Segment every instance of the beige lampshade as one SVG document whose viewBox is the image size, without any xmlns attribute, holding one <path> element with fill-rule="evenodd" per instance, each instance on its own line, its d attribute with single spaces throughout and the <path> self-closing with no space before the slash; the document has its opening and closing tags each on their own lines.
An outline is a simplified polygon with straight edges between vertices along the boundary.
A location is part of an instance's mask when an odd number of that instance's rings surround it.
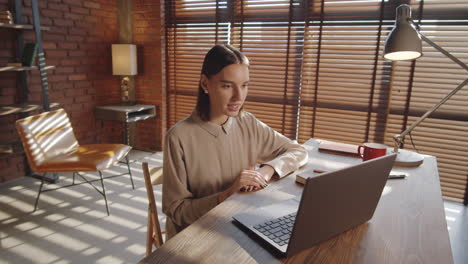
<svg viewBox="0 0 468 264">
<path fill-rule="evenodd" d="M 418 32 L 414 26 L 411 20 L 411 11 L 410 6 L 404 4 L 397 7 L 396 14 L 397 12 L 395 26 L 388 36 L 385 44 L 384 51 L 384 58 L 391 60 L 411 60 L 419 58 L 422 54 L 422 45 L 421 38 Z"/>
<path fill-rule="evenodd" d="M 130 44 L 112 44 L 112 63 L 113 75 L 129 76 L 137 74 L 137 54 L 136 45 Z"/>
</svg>

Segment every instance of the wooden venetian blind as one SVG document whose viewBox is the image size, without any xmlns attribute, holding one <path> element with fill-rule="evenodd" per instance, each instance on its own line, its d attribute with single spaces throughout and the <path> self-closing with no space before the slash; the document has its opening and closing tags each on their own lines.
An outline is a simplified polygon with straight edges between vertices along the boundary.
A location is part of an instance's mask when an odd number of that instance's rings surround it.
<svg viewBox="0 0 468 264">
<path fill-rule="evenodd" d="M 393 87 L 392 91 L 391 110 L 386 138 L 403 130 L 444 97 L 467 78 L 467 72 L 444 55 L 423 41 L 423 56 L 414 62 L 402 62 L 394 63 Z M 422 153 L 437 156 L 442 191 L 445 197 L 460 202 L 464 200 L 466 204 L 468 169 L 468 87 L 465 87 L 443 105 L 430 117 L 413 130 L 413 137 L 416 148 Z M 421 33 L 439 45 L 465 63 L 468 63 L 468 21 L 466 14 L 468 7 L 468 1 L 426 1 L 422 9 L 417 3 L 412 5 L 414 22 L 421 24 Z M 408 138 L 404 148 L 414 150 Z M 460 10 L 464 10 L 464 16 Z"/>
<path fill-rule="evenodd" d="M 249 95 L 245 104 L 245 109 L 255 114 L 257 118 L 266 123 L 277 131 L 292 139 L 296 138 L 299 90 L 300 84 L 300 76 L 302 61 L 302 54 L 304 23 L 293 21 L 295 3 L 288 0 L 248 1 L 240 1 L 235 7 L 235 16 L 231 31 L 231 44 L 239 48 L 249 59 L 251 64 L 250 71 Z"/>
<path fill-rule="evenodd" d="M 367 141 L 380 142 L 393 146 L 392 136 L 402 131 L 466 78 L 466 72 L 439 52 L 424 43 L 424 56 L 414 62 L 391 62 L 383 59 L 384 42 L 394 23 L 396 6 L 404 3 L 412 5 L 414 22 L 421 24 L 421 32 L 465 62 L 468 62 L 468 2 L 464 0 L 405 0 L 400 1 L 370 0 L 239 0 L 213 1 L 188 0 L 166 0 L 168 56 L 167 64 L 169 126 L 191 114 L 195 104 L 202 61 L 208 49 L 217 43 L 228 43 L 237 47 L 248 56 L 251 62 L 249 92 L 245 108 L 279 132 L 302 143 L 312 137 L 357 144 Z M 468 158 L 468 97 L 468 86 L 414 130 L 411 136 L 419 152 L 437 156 L 443 193 L 445 197 L 458 201 L 467 200 Z M 408 136 L 404 148 L 413 149 Z"/>
<path fill-rule="evenodd" d="M 304 61 L 302 77 L 302 84 L 299 132 L 299 141 L 303 142 L 312 137 L 356 144 L 367 141 L 383 142 L 383 138 L 388 98 L 388 91 L 390 64 L 382 59 L 381 54 L 384 40 L 382 32 L 384 15 L 381 1 L 322 1 L 311 6 L 306 29 L 306 36 L 304 44 Z"/>
<path fill-rule="evenodd" d="M 167 70 L 168 104 L 169 109 L 168 114 L 168 122 L 170 126 L 190 115 L 196 103 L 200 74 L 204 56 L 209 49 L 217 43 L 228 43 L 229 33 L 229 25 L 225 23 L 219 23 L 217 16 L 220 10 L 226 10 L 226 2 L 218 1 L 189 1 L 168 1 L 166 4 L 167 15 L 166 13 L 167 55 Z"/>
</svg>

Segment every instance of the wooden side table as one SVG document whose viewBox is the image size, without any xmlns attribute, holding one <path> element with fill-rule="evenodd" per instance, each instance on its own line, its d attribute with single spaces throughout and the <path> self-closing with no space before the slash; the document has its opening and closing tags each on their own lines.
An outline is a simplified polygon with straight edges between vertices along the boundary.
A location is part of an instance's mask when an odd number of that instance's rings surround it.
<svg viewBox="0 0 468 264">
<path fill-rule="evenodd" d="M 125 144 L 130 145 L 129 130 L 129 124 L 132 123 L 147 119 L 152 118 L 156 116 L 156 109 L 154 105 L 147 105 L 138 104 L 134 105 L 112 105 L 100 106 L 96 107 L 95 112 L 96 119 L 105 120 L 118 121 L 124 123 L 125 125 L 124 135 L 125 139 Z"/>
</svg>

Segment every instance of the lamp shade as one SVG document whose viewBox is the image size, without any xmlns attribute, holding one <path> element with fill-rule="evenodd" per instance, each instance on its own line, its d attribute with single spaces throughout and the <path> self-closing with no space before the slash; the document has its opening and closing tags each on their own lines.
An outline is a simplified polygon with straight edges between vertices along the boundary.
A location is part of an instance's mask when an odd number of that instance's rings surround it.
<svg viewBox="0 0 468 264">
<path fill-rule="evenodd" d="M 397 12 L 396 18 L 395 25 L 393 29 L 388 36 L 385 44 L 384 53 L 384 58 L 391 60 L 412 60 L 418 58 L 422 55 L 422 45 L 421 38 L 418 32 L 414 26 L 411 19 L 411 11 L 410 6 L 404 4 L 397 7 L 396 14 Z"/>
<path fill-rule="evenodd" d="M 119 75 L 124 76 L 137 75 L 137 58 L 136 45 L 130 44 L 112 44 L 112 63 L 113 75 Z"/>
</svg>

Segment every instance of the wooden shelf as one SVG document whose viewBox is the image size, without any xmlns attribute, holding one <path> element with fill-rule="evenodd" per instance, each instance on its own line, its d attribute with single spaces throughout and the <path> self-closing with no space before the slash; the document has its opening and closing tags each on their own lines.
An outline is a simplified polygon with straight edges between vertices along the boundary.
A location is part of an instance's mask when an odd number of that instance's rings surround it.
<svg viewBox="0 0 468 264">
<path fill-rule="evenodd" d="M 12 24 L 0 23 L 0 28 L 18 29 L 19 30 L 33 30 L 34 28 L 34 26 L 29 24 Z M 50 30 L 50 27 L 41 26 L 41 30 L 45 30 L 46 31 Z"/>
<path fill-rule="evenodd" d="M 26 71 L 37 70 L 40 69 L 36 66 L 32 66 L 28 67 L 24 66 L 0 66 L 0 72 L 5 71 Z M 47 66 L 46 65 L 45 70 L 55 69 L 55 66 Z"/>
<path fill-rule="evenodd" d="M 21 113 L 25 113 L 30 112 L 36 110 L 42 109 L 42 105 L 36 104 L 20 104 L 16 105 L 0 106 L 0 116 L 3 116 L 11 114 Z M 51 103 L 49 108 L 55 108 L 59 106 L 59 104 L 57 103 Z"/>
</svg>

